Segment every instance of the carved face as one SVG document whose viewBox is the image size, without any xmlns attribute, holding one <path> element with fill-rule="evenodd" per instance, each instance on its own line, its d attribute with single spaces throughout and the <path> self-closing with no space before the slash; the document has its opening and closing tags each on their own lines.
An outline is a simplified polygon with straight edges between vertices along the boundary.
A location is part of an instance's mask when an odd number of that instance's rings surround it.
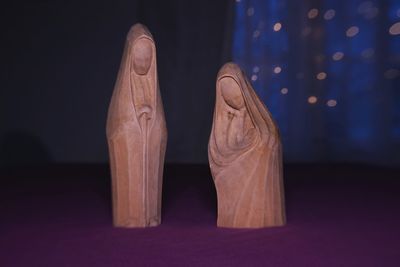
<svg viewBox="0 0 400 267">
<path fill-rule="evenodd" d="M 144 75 L 148 72 L 152 62 L 153 53 L 152 51 L 153 47 L 152 41 L 147 38 L 141 38 L 135 42 L 133 49 L 133 67 L 135 71 L 138 75 Z"/>
<path fill-rule="evenodd" d="M 240 88 L 236 81 L 231 77 L 227 76 L 225 77 L 224 77 L 219 81 L 221 90 L 222 97 L 229 106 L 237 110 L 241 110 L 245 105 L 242 93 Z"/>
</svg>

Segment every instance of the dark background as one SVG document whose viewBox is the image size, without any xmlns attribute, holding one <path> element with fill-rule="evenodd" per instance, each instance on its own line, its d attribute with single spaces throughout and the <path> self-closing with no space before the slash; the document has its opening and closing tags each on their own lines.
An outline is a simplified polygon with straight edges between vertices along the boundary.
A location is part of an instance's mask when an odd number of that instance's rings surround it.
<svg viewBox="0 0 400 267">
<path fill-rule="evenodd" d="M 156 41 L 159 79 L 169 133 L 166 162 L 206 162 L 208 137 L 211 128 L 216 75 L 220 66 L 230 58 L 230 50 L 233 13 L 231 1 L 186 1 L 182 0 L 166 1 L 125 0 L 113 1 L 37 1 L 17 1 L 2 8 L 1 17 L 2 28 L 0 112 L 0 165 L 85 162 L 107 162 L 108 156 L 105 133 L 105 125 L 108 106 L 121 59 L 126 34 L 133 24 L 140 22 L 148 26 Z"/>
</svg>

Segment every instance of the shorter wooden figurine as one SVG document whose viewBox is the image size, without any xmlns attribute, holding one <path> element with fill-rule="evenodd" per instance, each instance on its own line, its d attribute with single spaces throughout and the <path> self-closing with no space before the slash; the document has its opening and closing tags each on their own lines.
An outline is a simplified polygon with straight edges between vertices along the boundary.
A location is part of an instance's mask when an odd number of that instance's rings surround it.
<svg viewBox="0 0 400 267">
<path fill-rule="evenodd" d="M 167 137 L 167 133 L 161 97 L 158 84 L 155 42 L 146 27 L 140 24 L 136 24 L 130 30 L 128 34 L 120 68 L 109 108 L 106 128 L 109 151 L 112 180 L 113 217 L 114 225 L 118 227 L 146 227 L 160 225 L 161 217 L 161 200 L 163 168 Z"/>
<path fill-rule="evenodd" d="M 221 69 L 217 77 L 216 88 L 216 99 L 212 129 L 208 148 L 210 166 L 217 193 L 218 203 L 218 216 L 217 225 L 221 227 L 242 228 L 257 228 L 285 225 L 284 193 L 282 165 L 282 149 L 278 129 L 268 110 L 258 97 L 238 65 L 231 63 L 227 63 Z"/>
</svg>

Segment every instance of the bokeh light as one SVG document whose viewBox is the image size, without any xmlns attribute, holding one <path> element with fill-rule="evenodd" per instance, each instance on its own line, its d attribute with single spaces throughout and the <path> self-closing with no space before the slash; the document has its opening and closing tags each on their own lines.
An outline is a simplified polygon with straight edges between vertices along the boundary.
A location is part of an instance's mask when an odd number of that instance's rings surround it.
<svg viewBox="0 0 400 267">
<path fill-rule="evenodd" d="M 336 13 L 334 9 L 330 9 L 326 11 L 324 15 L 324 19 L 326 20 L 330 20 L 333 19 Z"/>
<path fill-rule="evenodd" d="M 330 107 L 335 107 L 337 105 L 337 101 L 333 99 L 331 99 L 327 101 L 327 106 Z"/>
<path fill-rule="evenodd" d="M 317 99 L 318 100 L 316 96 L 311 96 L 309 97 L 308 98 L 308 102 L 309 104 L 313 104 L 317 103 Z"/>
<path fill-rule="evenodd" d="M 325 72 L 319 72 L 316 77 L 317 77 L 318 80 L 322 80 L 326 79 L 327 75 Z"/>
<path fill-rule="evenodd" d="M 318 9 L 314 8 L 310 10 L 309 11 L 307 15 L 309 19 L 312 19 L 317 17 L 319 12 Z"/>
<path fill-rule="evenodd" d="M 348 37 L 352 37 L 356 36 L 359 32 L 359 28 L 357 26 L 353 26 L 349 28 L 348 28 L 346 32 L 346 36 Z"/>
<path fill-rule="evenodd" d="M 392 35 L 399 35 L 400 33 L 400 22 L 398 22 L 394 24 L 390 27 L 389 32 Z"/>
<path fill-rule="evenodd" d="M 278 22 L 279 23 L 276 23 L 274 24 L 273 29 L 275 32 L 280 31 L 282 27 L 282 24 Z"/>
<path fill-rule="evenodd" d="M 299 136 L 309 136 L 300 130 L 302 125 L 307 125 L 315 138 L 321 131 L 321 127 L 327 127 L 322 132 L 329 133 L 329 137 L 321 137 L 330 149 L 344 153 L 335 143 L 342 139 L 344 145 L 355 149 L 370 144 L 366 149 L 374 151 L 377 141 L 383 139 L 377 135 L 380 131 L 375 122 L 379 120 L 378 114 L 384 112 L 391 124 L 385 125 L 385 136 L 395 136 L 400 141 L 400 100 L 400 36 L 400 0 L 350 0 L 343 2 L 332 0 L 315 1 L 259 0 L 240 0 L 241 4 L 236 5 L 233 58 L 247 71 L 257 93 L 273 115 L 281 130 L 283 142 L 295 144 L 299 141 L 291 132 L 298 132 Z M 298 157 L 296 151 L 287 146 L 285 152 L 294 158 Z M 306 147 L 318 151 L 313 143 L 309 142 Z M 300 116 L 299 120 L 291 120 L 295 116 Z M 341 131 L 332 130 L 342 127 Z"/>
<path fill-rule="evenodd" d="M 334 59 L 332 60 L 338 61 L 342 59 L 343 59 L 344 55 L 344 53 L 339 51 L 337 52 L 335 52 L 332 57 Z"/>
<path fill-rule="evenodd" d="M 275 67 L 273 71 L 275 74 L 279 74 L 282 70 L 282 68 L 278 66 L 276 67 Z"/>
</svg>

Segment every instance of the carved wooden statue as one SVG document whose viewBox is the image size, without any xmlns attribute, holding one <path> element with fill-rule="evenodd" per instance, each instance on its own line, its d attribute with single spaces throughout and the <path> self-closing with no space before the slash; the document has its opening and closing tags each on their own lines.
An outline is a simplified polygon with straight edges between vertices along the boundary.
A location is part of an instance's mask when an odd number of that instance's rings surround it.
<svg viewBox="0 0 400 267">
<path fill-rule="evenodd" d="M 160 225 L 161 215 L 161 201 L 163 166 L 166 147 L 167 133 L 162 102 L 158 84 L 155 43 L 150 33 L 144 25 L 136 24 L 130 30 L 128 34 L 120 68 L 109 108 L 107 122 L 107 136 L 109 151 L 112 180 L 113 210 L 113 217 L 114 225 L 120 227 L 146 227 Z"/>
<path fill-rule="evenodd" d="M 216 85 L 216 100 L 212 130 L 209 142 L 209 162 L 218 197 L 218 218 L 217 225 L 221 227 L 244 228 L 256 228 L 285 225 L 284 194 L 282 164 L 282 149 L 278 129 L 266 107 L 259 99 L 242 71 L 236 64 L 226 63 L 221 69 L 218 75 Z"/>
</svg>

